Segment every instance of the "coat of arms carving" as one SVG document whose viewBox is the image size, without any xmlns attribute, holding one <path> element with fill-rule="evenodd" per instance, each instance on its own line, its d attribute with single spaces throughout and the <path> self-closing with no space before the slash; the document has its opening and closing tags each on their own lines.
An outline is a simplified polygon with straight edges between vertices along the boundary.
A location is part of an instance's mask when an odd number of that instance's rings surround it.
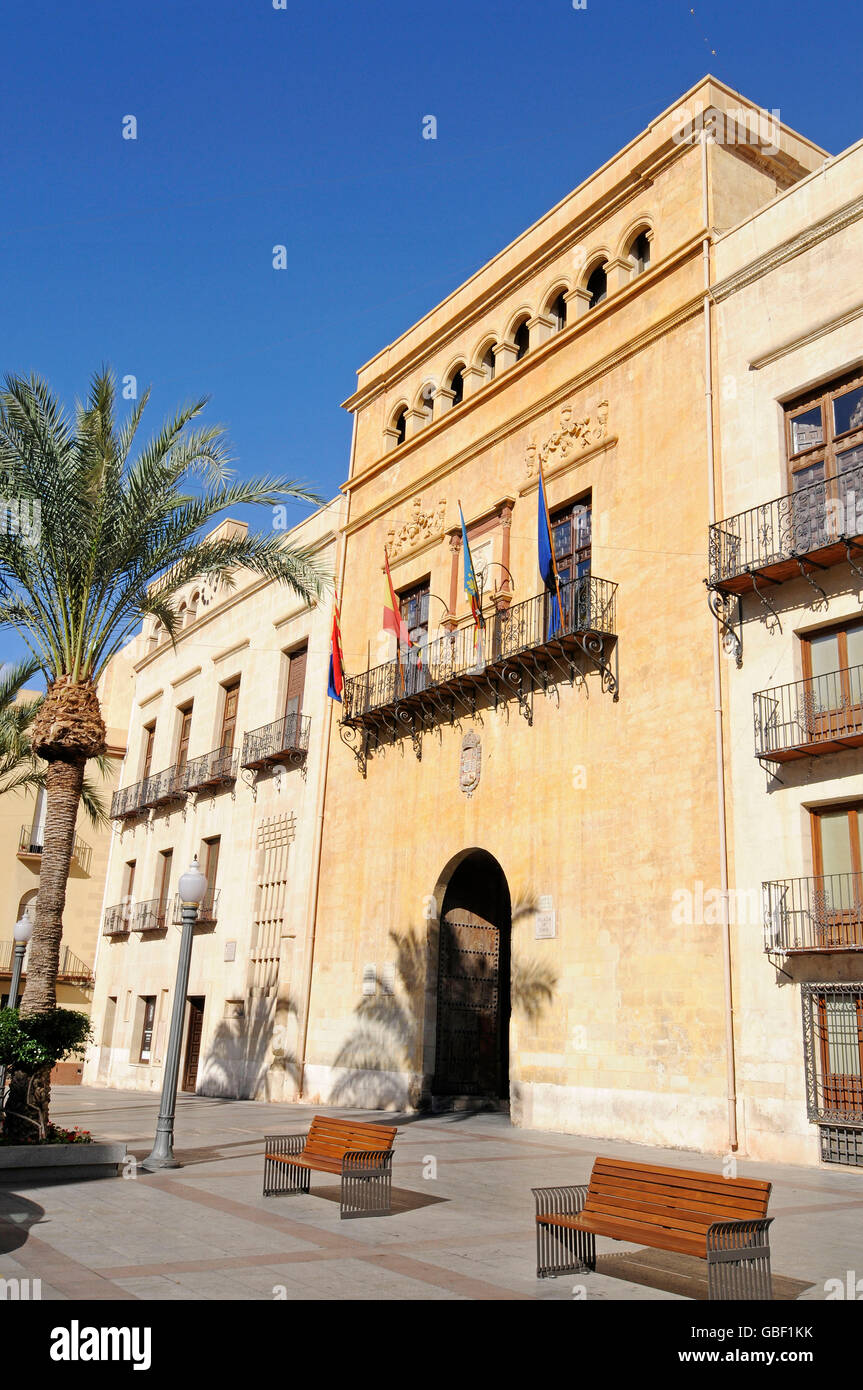
<svg viewBox="0 0 863 1390">
<path fill-rule="evenodd" d="M 413 501 L 410 516 L 402 524 L 388 528 L 385 548 L 389 559 L 393 560 L 443 533 L 446 508 L 446 500 L 442 498 L 432 510 L 423 511 L 421 496 L 416 496 Z"/>
<path fill-rule="evenodd" d="M 533 443 L 528 445 L 525 456 L 526 473 L 531 477 L 538 471 L 538 460 L 545 467 L 552 467 L 557 463 L 600 442 L 607 437 L 609 402 L 603 399 L 597 406 L 595 416 L 586 416 L 580 419 L 573 419 L 571 406 L 562 406 L 559 426 L 540 447 Z"/>
<path fill-rule="evenodd" d="M 461 792 L 468 798 L 472 796 L 479 783 L 481 772 L 481 743 L 479 738 L 472 730 L 463 737 L 461 748 L 459 778 Z"/>
</svg>

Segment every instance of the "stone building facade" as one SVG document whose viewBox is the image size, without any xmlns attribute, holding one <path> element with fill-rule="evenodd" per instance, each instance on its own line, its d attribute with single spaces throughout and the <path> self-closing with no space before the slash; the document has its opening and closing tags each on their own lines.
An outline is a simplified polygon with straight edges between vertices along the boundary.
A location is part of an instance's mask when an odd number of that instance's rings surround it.
<svg viewBox="0 0 863 1390">
<path fill-rule="evenodd" d="M 825 153 L 783 126 L 736 143 L 703 142 L 698 112 L 758 128 L 757 107 L 707 78 L 448 298 L 361 368 L 348 408 L 356 421 L 349 479 L 342 612 L 347 683 L 342 722 L 330 756 L 305 1088 L 309 1099 L 359 1105 L 506 1103 L 518 1124 L 719 1152 L 736 1143 L 729 934 L 722 917 L 695 907 L 699 883 L 726 903 L 714 682 L 717 642 L 704 594 L 706 537 L 714 487 L 706 363 L 711 362 L 707 303 L 713 235 L 758 211 L 824 162 Z M 538 567 L 538 486 L 540 463 L 563 584 L 560 622 L 553 621 Z M 464 593 L 460 503 L 481 588 L 485 627 L 478 635 Z M 381 617 L 387 594 L 384 554 L 412 646 L 401 659 Z"/>
</svg>

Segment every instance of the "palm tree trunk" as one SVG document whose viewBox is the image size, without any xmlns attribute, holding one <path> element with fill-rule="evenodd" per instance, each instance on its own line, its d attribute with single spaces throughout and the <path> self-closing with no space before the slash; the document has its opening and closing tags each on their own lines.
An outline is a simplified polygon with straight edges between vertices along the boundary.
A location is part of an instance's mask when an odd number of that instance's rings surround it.
<svg viewBox="0 0 863 1390">
<path fill-rule="evenodd" d="M 46 813 L 37 902 L 36 923 L 28 954 L 26 984 L 19 1013 L 24 1016 L 53 1010 L 56 1006 L 56 986 L 67 884 L 74 842 L 77 816 L 84 774 L 84 762 L 57 760 L 49 763 L 45 772 Z M 47 1121 L 50 1098 L 50 1069 L 33 1077 L 16 1070 L 12 1075 L 5 1113 L 7 1133 L 20 1137 L 32 1137 L 35 1125 L 42 1134 Z"/>
</svg>

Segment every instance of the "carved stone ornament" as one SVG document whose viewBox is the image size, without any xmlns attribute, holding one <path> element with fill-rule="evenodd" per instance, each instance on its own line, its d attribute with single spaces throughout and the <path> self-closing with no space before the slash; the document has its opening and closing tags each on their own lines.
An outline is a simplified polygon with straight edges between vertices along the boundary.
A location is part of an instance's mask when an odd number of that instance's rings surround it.
<svg viewBox="0 0 863 1390">
<path fill-rule="evenodd" d="M 607 437 L 609 404 L 606 399 L 598 404 L 595 415 L 573 420 L 571 406 L 561 407 L 560 424 L 540 447 L 533 443 L 528 445 L 525 455 L 525 467 L 528 475 L 532 476 L 538 472 L 538 462 L 542 463 L 543 468 L 548 468 L 600 442 Z"/>
<path fill-rule="evenodd" d="M 432 540 L 443 533 L 446 508 L 446 499 L 441 499 L 433 510 L 423 512 L 421 497 L 417 496 L 413 501 L 409 518 L 400 525 L 390 527 L 387 532 L 386 551 L 390 560 L 395 559 Z"/>
<path fill-rule="evenodd" d="M 481 772 L 481 743 L 479 737 L 472 731 L 466 734 L 462 741 L 460 757 L 459 779 L 461 792 L 467 797 L 471 797 L 479 784 Z"/>
</svg>

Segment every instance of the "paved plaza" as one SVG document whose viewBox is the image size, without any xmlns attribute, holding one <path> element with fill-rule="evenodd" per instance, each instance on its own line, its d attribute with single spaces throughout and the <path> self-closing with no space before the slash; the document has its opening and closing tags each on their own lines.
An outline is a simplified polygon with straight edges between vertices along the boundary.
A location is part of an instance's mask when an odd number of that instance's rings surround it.
<svg viewBox="0 0 863 1390">
<path fill-rule="evenodd" d="M 393 1213 L 385 1217 L 341 1221 L 336 1180 L 313 1173 L 311 1194 L 264 1199 L 261 1194 L 265 1133 L 304 1133 L 315 1108 L 185 1096 L 178 1102 L 176 1151 L 183 1169 L 126 1179 L 51 1183 L 0 1191 L 0 1277 L 41 1279 L 43 1299 L 140 1300 L 300 1299 L 491 1300 L 669 1300 L 707 1297 L 704 1262 L 599 1239 L 597 1274 L 536 1281 L 532 1186 L 587 1182 L 596 1153 L 721 1172 L 720 1158 L 516 1128 L 500 1113 L 452 1113 L 418 1116 L 374 1112 L 320 1111 L 399 1126 L 393 1172 Z M 739 1162 L 739 1174 L 770 1179 L 774 1296 L 779 1299 L 824 1299 L 832 1287 L 826 1281 L 863 1277 L 863 1173 Z M 136 1092 L 60 1086 L 54 1090 L 53 1119 L 83 1126 L 101 1140 L 124 1140 L 139 1159 L 150 1151 L 159 1099 Z"/>
</svg>

